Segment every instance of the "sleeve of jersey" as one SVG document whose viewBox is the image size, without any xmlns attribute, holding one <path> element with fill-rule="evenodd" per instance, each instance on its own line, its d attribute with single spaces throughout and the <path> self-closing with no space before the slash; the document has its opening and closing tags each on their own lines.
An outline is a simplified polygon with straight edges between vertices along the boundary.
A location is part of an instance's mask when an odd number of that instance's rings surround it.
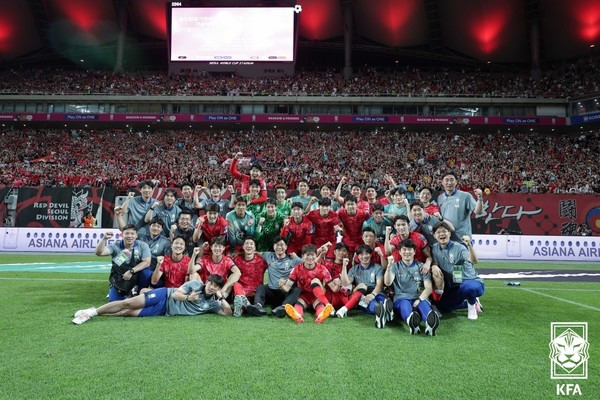
<svg viewBox="0 0 600 400">
<path fill-rule="evenodd" d="M 289 280 L 296 281 L 297 281 L 298 277 L 298 266 L 295 266 L 289 276 Z"/>
<path fill-rule="evenodd" d="M 237 167 L 238 163 L 238 159 L 237 158 L 233 158 L 232 163 L 231 162 L 229 170 L 233 177 L 237 179 L 242 179 L 242 178 L 244 175 L 240 173 Z"/>
<path fill-rule="evenodd" d="M 260 196 L 257 198 L 252 200 L 251 203 L 252 204 L 260 204 L 264 203 L 267 199 L 267 191 L 265 190 L 261 190 Z"/>
<path fill-rule="evenodd" d="M 323 265 L 321 265 L 321 279 L 326 283 L 331 282 L 333 279 L 329 270 Z"/>
<path fill-rule="evenodd" d="M 394 246 L 392 247 L 397 247 L 400 242 L 400 235 L 399 235 L 394 236 L 390 241 L 390 245 Z"/>
<path fill-rule="evenodd" d="M 425 236 L 421 234 L 419 234 L 419 239 L 421 242 L 422 249 L 423 248 L 425 248 L 428 244 L 427 240 Z"/>
</svg>

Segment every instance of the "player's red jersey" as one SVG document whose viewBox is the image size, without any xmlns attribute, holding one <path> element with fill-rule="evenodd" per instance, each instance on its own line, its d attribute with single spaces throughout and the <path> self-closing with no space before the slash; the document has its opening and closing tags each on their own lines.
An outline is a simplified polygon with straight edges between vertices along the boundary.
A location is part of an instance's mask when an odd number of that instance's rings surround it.
<svg viewBox="0 0 600 400">
<path fill-rule="evenodd" d="M 431 203 L 426 207 L 424 208 L 424 212 L 425 212 L 430 215 L 432 215 L 437 212 L 440 212 L 440 208 L 437 204 L 433 203 Z"/>
<path fill-rule="evenodd" d="M 290 223 L 286 226 L 284 226 L 281 232 L 281 236 L 287 240 L 288 244 L 287 253 L 296 253 L 300 255 L 302 248 L 305 244 L 310 244 L 312 240 L 313 229 L 313 225 L 307 218 L 303 218 L 299 224 L 295 222 L 294 218 L 290 218 Z"/>
<path fill-rule="evenodd" d="M 236 257 L 234 260 L 235 265 L 241 270 L 241 276 L 238 282 L 243 288 L 247 295 L 251 295 L 255 293 L 258 286 L 264 282 L 264 273 L 268 266 L 265 260 L 260 255 L 256 254 L 251 261 L 246 261 L 242 255 Z"/>
<path fill-rule="evenodd" d="M 184 284 L 185 280 L 188 270 L 190 259 L 187 255 L 184 255 L 182 259 L 178 262 L 173 261 L 170 254 L 164 258 L 162 265 L 161 263 L 160 271 L 162 271 L 165 278 L 165 287 L 170 288 L 178 288 Z"/>
<path fill-rule="evenodd" d="M 235 178 L 241 181 L 241 194 L 249 194 L 249 182 L 252 178 L 248 175 L 242 174 L 237 167 L 238 163 L 238 159 L 234 158 L 230 166 L 230 172 L 233 176 Z M 251 203 L 261 203 L 267 200 L 267 187 L 263 178 L 259 178 L 260 186 L 261 190 L 259 198 L 251 200 Z"/>
<path fill-rule="evenodd" d="M 225 235 L 227 231 L 227 226 L 228 224 L 226 219 L 219 215 L 214 225 L 209 224 L 208 219 L 209 218 L 205 218 L 204 223 L 199 228 L 203 231 L 201 237 L 204 241 L 210 242 L 212 238 L 220 236 Z"/>
<path fill-rule="evenodd" d="M 289 279 L 296 282 L 297 286 L 301 289 L 302 293 L 306 292 L 312 294 L 311 281 L 316 278 L 326 283 L 332 281 L 331 275 L 328 269 L 322 264 L 316 264 L 315 268 L 311 269 L 310 270 L 306 268 L 304 263 L 299 263 L 301 264 L 296 265 L 290 274 Z"/>
<path fill-rule="evenodd" d="M 381 264 L 381 256 L 373 249 L 372 253 L 371 254 L 371 262 L 374 263 L 382 265 Z M 376 244 L 377 247 L 381 249 L 382 254 L 385 254 L 385 248 L 383 244 Z M 359 264 L 360 262 L 359 257 L 358 259 L 358 254 L 355 254 L 353 261 L 354 264 Z"/>
<path fill-rule="evenodd" d="M 345 207 L 337 212 L 344 229 L 342 242 L 349 246 L 351 253 L 355 251 L 357 246 L 363 243 L 362 240 L 362 225 L 369 217 L 368 213 L 362 210 L 357 210 L 356 215 L 349 215 Z"/>
<path fill-rule="evenodd" d="M 211 274 L 217 274 L 222 276 L 227 281 L 231 268 L 236 265 L 231 258 L 227 256 L 223 256 L 222 261 L 215 263 L 210 256 L 204 256 L 197 264 L 201 265 L 201 269 L 199 273 L 201 278 L 203 282 L 206 282 L 208 278 Z"/>
<path fill-rule="evenodd" d="M 370 204 L 365 200 L 359 200 L 357 203 L 357 209 L 360 210 L 364 211 L 370 214 L 372 210 L 372 208 Z"/>
<path fill-rule="evenodd" d="M 414 242 L 416 247 L 415 259 L 422 263 L 426 261 L 426 257 L 424 253 L 423 254 L 423 249 L 428 245 L 427 240 L 423 235 L 415 231 L 411 231 L 408 238 Z M 401 259 L 400 251 L 397 247 L 403 240 L 400 235 L 396 235 L 390 240 L 390 244 L 394 247 L 393 253 L 394 261 L 397 262 Z"/>
<path fill-rule="evenodd" d="M 326 259 L 321 262 L 326 268 L 327 268 L 330 273 L 332 280 L 340 277 L 340 276 L 342 269 L 342 264 L 337 264 L 331 259 Z"/>
<path fill-rule="evenodd" d="M 313 224 L 315 228 L 312 242 L 317 248 L 328 242 L 334 244 L 337 242 L 334 227 L 335 226 L 340 224 L 340 220 L 338 216 L 335 212 L 330 211 L 327 216 L 323 217 L 320 215 L 320 211 L 318 209 L 310 212 L 307 217 Z"/>
</svg>

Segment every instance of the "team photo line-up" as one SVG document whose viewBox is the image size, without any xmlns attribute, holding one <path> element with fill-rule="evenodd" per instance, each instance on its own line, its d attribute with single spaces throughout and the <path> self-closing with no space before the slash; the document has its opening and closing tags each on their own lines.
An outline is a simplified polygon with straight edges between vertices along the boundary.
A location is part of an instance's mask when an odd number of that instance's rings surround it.
<svg viewBox="0 0 600 400">
<path fill-rule="evenodd" d="M 231 199 L 222 198 L 221 186 L 182 185 L 182 199 L 174 189 L 166 189 L 162 201 L 152 198 L 155 183 L 145 180 L 138 185 L 140 196 L 130 192 L 124 203 L 115 209 L 115 217 L 123 238 L 115 241 L 113 232 L 105 232 L 96 248 L 95 255 L 112 257 L 107 304 L 76 311 L 72 323 L 80 325 L 98 315 L 121 316 L 198 315 L 208 313 L 240 317 L 244 314 L 259 317 L 268 315 L 265 307 L 270 306 L 272 315 L 303 323 L 305 310 L 315 311 L 315 323 L 320 324 L 332 315 L 344 319 L 353 308 L 375 316 L 375 328 L 383 328 L 398 315 L 412 334 L 435 335 L 443 313 L 467 308 L 467 319 L 476 320 L 482 311 L 481 298 L 486 288 L 473 266 L 479 261 L 471 243 L 471 214 L 483 211 L 483 191 L 475 188 L 474 195 L 459 189 L 457 174 L 450 170 L 442 175 L 443 191 L 434 202 L 432 188 L 421 188 L 416 201 L 408 202 L 403 185 L 396 185 L 391 175 L 384 176 L 390 187 L 380 199 L 374 186 L 366 188 L 366 200 L 362 200 L 362 187 L 357 184 L 350 185 L 350 192 L 342 197 L 342 188 L 348 179 L 342 177 L 334 193 L 326 184 L 320 188 L 320 198 L 310 196 L 308 181 L 298 182 L 298 195 L 288 198 L 286 187 L 276 187 L 276 199 L 268 198 L 261 165 L 251 165 L 248 175 L 239 171 L 238 163 L 243 154 L 237 152 L 228 170 L 242 186 L 238 195 L 230 185 Z M 199 198 L 206 191 L 206 199 Z"/>
</svg>

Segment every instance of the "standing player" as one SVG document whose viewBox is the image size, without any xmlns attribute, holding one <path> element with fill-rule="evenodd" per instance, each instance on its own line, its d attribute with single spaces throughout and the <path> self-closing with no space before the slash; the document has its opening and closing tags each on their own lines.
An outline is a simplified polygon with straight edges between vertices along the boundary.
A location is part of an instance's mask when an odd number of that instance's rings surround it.
<svg viewBox="0 0 600 400">
<path fill-rule="evenodd" d="M 384 209 L 384 216 L 391 220 L 395 220 L 398 216 L 403 215 L 408 215 L 408 209 L 409 205 L 408 201 L 405 196 L 405 191 L 400 188 L 394 188 L 390 193 L 392 203 L 385 206 Z"/>
<path fill-rule="evenodd" d="M 268 266 L 264 259 L 256 252 L 256 241 L 252 238 L 246 238 L 243 245 L 243 255 L 238 255 L 234 260 L 235 265 L 240 269 L 241 276 L 238 282 L 234 284 L 234 308 L 233 317 L 241 317 L 243 309 L 250 305 L 249 297 L 254 298 L 258 286 L 264 282 L 264 274 Z"/>
<path fill-rule="evenodd" d="M 426 186 L 420 189 L 419 196 L 419 200 L 423 203 L 423 207 L 425 212 L 430 215 L 434 215 L 440 212 L 440 207 L 432 200 L 433 196 L 433 189 Z"/>
<path fill-rule="evenodd" d="M 483 281 L 480 279 L 470 260 L 469 250 L 461 244 L 450 240 L 450 236 L 451 232 L 445 224 L 441 223 L 432 230 L 437 241 L 433 246 L 432 250 L 435 264 L 439 266 L 443 272 L 443 286 L 439 286 L 436 280 L 436 288 L 442 292 L 441 299 L 438 306 L 441 311 L 449 311 L 465 307 L 465 300 L 466 300 L 468 312 L 468 319 L 473 320 L 478 319 L 478 312 L 481 312 L 481 305 L 478 298 L 484 294 L 485 288 Z"/>
<path fill-rule="evenodd" d="M 342 242 L 346 244 L 349 253 L 349 257 L 352 258 L 354 253 L 359 245 L 363 243 L 362 238 L 362 230 L 363 224 L 369 217 L 369 215 L 366 211 L 357 209 L 356 198 L 350 194 L 345 197 L 344 208 L 338 211 L 337 213 L 343 227 L 343 235 Z"/>
<path fill-rule="evenodd" d="M 281 185 L 277 185 L 275 189 L 276 189 L 276 206 L 279 213 L 285 217 L 290 216 L 291 212 L 291 203 L 287 199 L 287 192 L 286 187 Z"/>
<path fill-rule="evenodd" d="M 338 215 L 331 211 L 331 200 L 327 198 L 319 200 L 319 210 L 313 210 L 306 216 L 312 223 L 314 227 L 314 234 L 311 242 L 317 247 L 321 247 L 328 242 L 333 243 L 337 243 L 336 236 L 338 231 L 342 230 L 340 221 Z M 327 255 L 331 257 L 333 255 L 329 254 Z"/>
<path fill-rule="evenodd" d="M 228 235 L 231 253 L 237 253 L 241 248 L 245 239 L 250 236 L 254 236 L 255 226 L 255 216 L 251 213 L 246 211 L 247 202 L 243 197 L 238 196 L 235 203 L 234 210 L 229 212 L 227 215 L 228 231 Z"/>
<path fill-rule="evenodd" d="M 457 189 L 458 181 L 456 174 L 453 172 L 449 172 L 444 175 L 442 182 L 445 191 L 438 196 L 437 202 L 440 208 L 441 215 L 452 223 L 459 238 L 465 235 L 472 239 L 471 216 L 473 212 L 477 215 L 481 213 L 483 209 L 483 194 L 481 189 L 475 189 L 474 192 L 477 197 L 476 201 L 471 194 Z"/>
<path fill-rule="evenodd" d="M 258 251 L 267 251 L 271 249 L 274 238 L 280 236 L 284 225 L 284 216 L 277 211 L 275 199 L 269 198 L 265 204 L 265 211 L 257 216 L 258 222 L 255 232 Z"/>
<path fill-rule="evenodd" d="M 312 305 L 317 315 L 315 321 L 318 325 L 322 323 L 333 313 L 333 308 L 326 296 L 324 292 L 324 284 L 332 280 L 329 272 L 325 266 L 317 263 L 317 250 L 314 245 L 310 244 L 303 247 L 302 251 L 302 255 L 304 262 L 294 267 L 282 289 L 283 291 L 288 292 L 295 283 L 301 290 L 300 297 L 295 305 L 285 304 L 285 310 L 288 316 L 298 323 L 304 322 L 303 315 L 306 308 Z"/>
<path fill-rule="evenodd" d="M 220 215 L 225 219 L 227 214 L 232 208 L 231 204 L 235 203 L 235 194 L 232 186 L 229 187 L 229 191 L 231 195 L 230 199 L 222 198 L 221 188 L 216 184 L 214 183 L 209 186 L 208 193 L 208 198 L 201 201 L 199 201 L 199 193 L 204 191 L 204 187 L 199 185 L 195 186 L 194 197 L 194 206 L 199 210 L 204 210 L 208 211 L 208 207 L 214 204 L 218 206 Z"/>
<path fill-rule="evenodd" d="M 176 197 L 176 192 L 172 189 L 166 189 L 162 202 L 156 201 L 147 212 L 145 216 L 145 223 L 149 223 L 152 219 L 155 216 L 159 217 L 163 222 L 165 228 L 164 235 L 169 237 L 170 233 L 169 228 L 176 222 L 181 210 L 178 206 L 175 205 Z"/>
<path fill-rule="evenodd" d="M 239 159 L 244 155 L 239 151 L 234 157 L 230 166 L 230 172 L 234 178 L 241 181 L 241 194 L 245 194 L 249 193 L 249 183 L 251 179 L 256 179 L 259 181 L 261 189 L 260 195 L 258 199 L 253 200 L 253 202 L 264 202 L 267 197 L 267 189 L 266 184 L 262 176 L 262 167 L 258 164 L 253 164 L 250 169 L 250 175 L 246 175 L 239 172 L 238 167 Z"/>
<path fill-rule="evenodd" d="M 303 211 L 307 211 L 307 209 L 311 200 L 311 196 L 308 195 L 309 187 L 308 181 L 303 179 L 298 182 L 298 195 L 291 197 L 289 200 L 292 204 L 297 202 L 301 203 L 303 207 Z"/>
<path fill-rule="evenodd" d="M 304 209 L 301 203 L 297 202 L 292 203 L 291 212 L 291 218 L 285 218 L 283 228 L 280 235 L 285 238 L 288 244 L 287 247 L 288 252 L 297 254 L 301 252 L 303 246 L 312 242 L 312 238 L 314 231 L 313 225 L 309 219 L 303 217 L 303 211 Z"/>
<path fill-rule="evenodd" d="M 372 208 L 372 216 L 364 222 L 362 227 L 363 229 L 367 227 L 372 228 L 375 233 L 377 242 L 383 243 L 385 239 L 385 235 L 386 227 L 393 226 L 393 222 L 391 220 L 384 216 L 384 206 L 378 203 L 375 203 Z"/>
<path fill-rule="evenodd" d="M 426 325 L 425 333 L 433 337 L 439 324 L 439 317 L 432 309 L 430 304 L 428 298 L 432 291 L 431 275 L 427 273 L 422 273 L 422 264 L 414 259 L 416 246 L 409 238 L 401 242 L 400 246 L 401 260 L 396 263 L 390 255 L 390 264 L 385 273 L 384 278 L 386 286 L 393 286 L 394 292 L 394 309 L 408 325 L 410 334 L 416 334 L 420 332 L 419 326 L 421 321 L 425 321 Z M 386 312 L 380 308 L 379 313 Z M 419 288 L 424 287 L 422 291 Z"/>
<path fill-rule="evenodd" d="M 285 284 L 295 266 L 304 261 L 295 255 L 288 255 L 286 242 L 283 237 L 276 237 L 273 242 L 273 248 L 274 252 L 263 252 L 262 257 L 267 262 L 268 268 L 268 282 L 266 285 L 262 284 L 257 287 L 253 305 L 246 306 L 249 314 L 257 316 L 262 316 L 266 315 L 265 305 L 273 305 L 272 314 L 280 318 L 285 317 L 286 313 L 284 307 L 287 303 L 293 305 L 297 302 L 301 289 L 295 285 L 290 290 L 284 291 Z"/>
<path fill-rule="evenodd" d="M 342 207 L 338 202 L 333 199 L 331 190 L 328 184 L 323 184 L 320 189 L 320 198 L 329 198 L 331 201 L 331 209 L 336 212 Z M 309 209 L 305 211 L 308 212 L 313 210 L 318 209 L 318 198 L 312 197 Z"/>
<path fill-rule="evenodd" d="M 259 180 L 255 179 L 251 179 L 249 182 L 249 194 L 241 196 L 246 199 L 247 205 L 247 210 L 254 215 L 257 216 L 264 211 L 266 198 L 262 201 L 261 192 L 261 185 Z"/>
<path fill-rule="evenodd" d="M 182 195 L 183 197 L 177 199 L 175 205 L 177 205 L 182 211 L 185 210 L 189 211 L 192 218 L 192 227 L 196 223 L 198 216 L 198 211 L 195 206 L 194 199 L 194 191 L 190 183 L 184 183 L 181 187 Z"/>
<path fill-rule="evenodd" d="M 139 232 L 145 225 L 144 217 L 150 208 L 156 201 L 152 196 L 154 189 L 154 182 L 147 180 L 139 183 L 138 188 L 141 194 L 140 196 L 134 196 L 134 192 L 130 192 L 127 198 L 121 207 L 123 214 L 127 216 L 126 220 L 126 224 L 133 224 L 139 233 L 146 233 L 145 231 Z"/>
</svg>

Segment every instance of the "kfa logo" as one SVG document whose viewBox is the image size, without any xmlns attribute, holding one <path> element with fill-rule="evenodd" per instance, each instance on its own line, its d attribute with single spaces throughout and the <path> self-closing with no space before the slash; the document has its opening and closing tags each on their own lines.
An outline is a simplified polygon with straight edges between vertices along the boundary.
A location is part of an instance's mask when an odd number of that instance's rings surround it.
<svg viewBox="0 0 600 400">
<path fill-rule="evenodd" d="M 588 371 L 589 348 L 588 337 L 588 326 L 587 322 L 553 322 L 551 325 L 551 340 L 549 344 L 550 349 L 551 371 L 551 379 L 587 379 Z M 568 383 L 570 384 L 556 384 L 556 395 L 582 395 L 580 385 Z"/>
</svg>

